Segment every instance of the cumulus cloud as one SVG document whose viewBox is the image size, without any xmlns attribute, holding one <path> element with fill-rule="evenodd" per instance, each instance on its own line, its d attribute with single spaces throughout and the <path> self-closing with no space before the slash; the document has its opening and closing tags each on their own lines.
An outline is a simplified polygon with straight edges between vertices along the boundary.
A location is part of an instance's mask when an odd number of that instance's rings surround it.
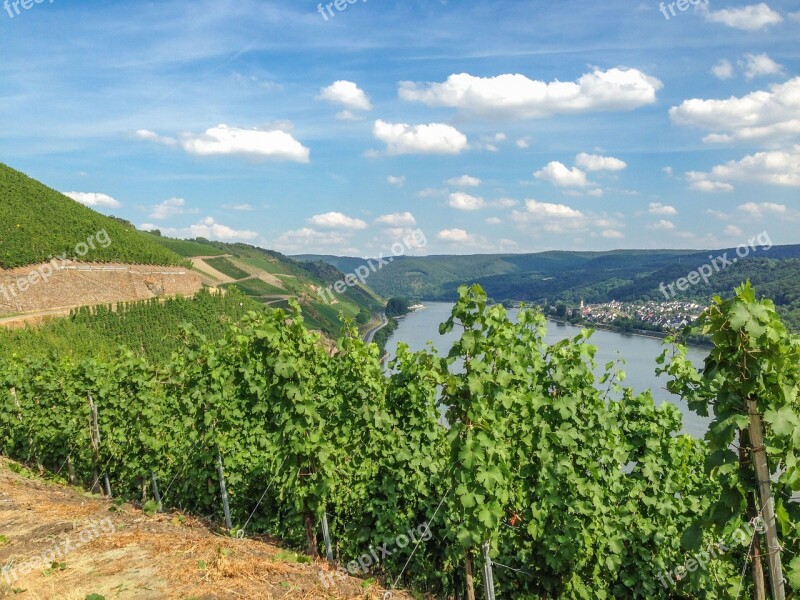
<svg viewBox="0 0 800 600">
<path fill-rule="evenodd" d="M 437 235 L 437 239 L 447 242 L 456 243 L 470 242 L 474 238 L 464 229 L 455 228 L 440 231 Z"/>
<path fill-rule="evenodd" d="M 453 127 L 445 124 L 437 123 L 414 125 L 399 123 L 395 124 L 377 120 L 374 125 L 373 130 L 374 138 L 387 144 L 387 153 L 392 155 L 415 154 L 459 154 L 468 148 L 468 140 L 465 135 Z"/>
<path fill-rule="evenodd" d="M 528 149 L 530 146 L 530 138 L 526 137 L 522 138 L 520 138 L 516 140 L 516 146 L 520 149 Z"/>
<path fill-rule="evenodd" d="M 728 236 L 736 236 L 738 237 L 743 235 L 743 231 L 738 227 L 734 225 L 727 225 L 724 230 L 723 233 Z"/>
<path fill-rule="evenodd" d="M 704 129 L 713 132 L 704 139 L 709 142 L 723 142 L 765 140 L 773 141 L 797 136 L 800 132 L 800 77 L 796 77 L 786 82 L 770 86 L 769 91 L 757 91 L 742 97 L 734 97 L 724 100 L 689 99 L 678 106 L 670 108 L 670 117 L 676 124 Z"/>
<path fill-rule="evenodd" d="M 333 248 L 342 253 L 348 253 L 346 249 L 351 245 L 349 239 L 340 233 L 330 231 L 326 232 L 318 231 L 312 228 L 300 228 L 302 229 L 288 231 L 282 234 L 274 241 L 270 241 L 267 245 L 281 252 L 288 254 L 306 252 L 312 251 L 317 248 L 326 248 L 329 252 Z"/>
<path fill-rule="evenodd" d="M 366 93 L 353 82 L 344 80 L 339 80 L 322 89 L 320 93 L 320 98 L 329 102 L 341 105 L 351 111 L 369 111 L 372 107 L 371 103 Z"/>
<path fill-rule="evenodd" d="M 150 211 L 149 218 L 159 220 L 163 220 L 168 218 L 185 214 L 196 214 L 199 210 L 187 208 L 185 200 L 181 198 L 170 198 L 158 204 L 151 206 Z"/>
<path fill-rule="evenodd" d="M 730 79 L 734 76 L 734 69 L 732 63 L 726 59 L 722 59 L 716 64 L 712 67 L 711 71 L 714 76 L 721 80 L 725 80 Z"/>
<path fill-rule="evenodd" d="M 607 70 L 597 69 L 582 76 L 575 82 L 552 81 L 548 82 L 532 80 L 522 74 L 504 74 L 493 77 L 478 77 L 465 73 L 451 75 L 444 83 L 428 83 L 400 82 L 399 95 L 403 100 L 423 103 L 429 106 L 456 108 L 466 113 L 482 116 L 518 119 L 536 119 L 549 117 L 558 114 L 571 114 L 598 111 L 624 111 L 655 103 L 657 93 L 663 86 L 662 82 L 636 69 L 620 67 Z"/>
<path fill-rule="evenodd" d="M 222 205 L 223 209 L 241 212 L 250 212 L 256 210 L 252 205 L 247 203 L 241 204 L 226 204 Z"/>
<path fill-rule="evenodd" d="M 378 224 L 394 227 L 408 227 L 416 225 L 416 220 L 411 212 L 399 212 L 391 214 L 383 215 L 374 220 Z"/>
<path fill-rule="evenodd" d="M 756 31 L 782 22 L 783 18 L 781 14 L 771 8 L 765 3 L 764 3 L 737 8 L 732 8 L 715 11 L 706 11 L 705 13 L 707 20 L 734 28 L 747 31 Z"/>
<path fill-rule="evenodd" d="M 533 174 L 536 178 L 548 181 L 559 187 L 584 187 L 590 184 L 587 180 L 586 173 L 574 166 L 571 170 L 562 163 L 557 161 L 553 161 L 538 171 Z"/>
<path fill-rule="evenodd" d="M 595 155 L 584 153 L 579 153 L 576 158 L 576 165 L 581 168 L 587 171 L 600 171 L 604 170 L 611 171 L 618 171 L 627 168 L 628 164 L 619 159 L 612 157 L 606 157 L 599 155 Z"/>
<path fill-rule="evenodd" d="M 693 188 L 703 191 L 730 191 L 735 188 L 730 182 L 755 182 L 792 187 L 800 186 L 800 145 L 796 145 L 792 150 L 760 152 L 755 154 L 746 156 L 740 160 L 733 160 L 723 164 L 715 166 L 710 172 L 688 172 L 687 177 Z"/>
<path fill-rule="evenodd" d="M 241 129 L 221 124 L 206 130 L 204 134 L 185 133 L 176 138 L 165 137 L 146 130 L 139 130 L 136 135 L 141 139 L 169 145 L 179 145 L 186 152 L 194 155 L 207 156 L 230 155 L 281 161 L 293 161 L 307 164 L 310 160 L 310 150 L 304 146 L 289 133 L 281 129 Z"/>
<path fill-rule="evenodd" d="M 672 206 L 666 205 L 659 203 L 650 203 L 649 206 L 648 212 L 653 215 L 668 216 L 673 216 L 679 214 L 676 208 Z"/>
<path fill-rule="evenodd" d="M 463 176 L 452 178 L 447 181 L 448 184 L 455 187 L 479 187 L 482 183 L 481 179 L 467 175 L 463 175 Z"/>
<path fill-rule="evenodd" d="M 199 222 L 186 228 L 166 228 L 151 224 L 144 224 L 139 227 L 147 232 L 158 228 L 165 236 L 187 239 L 202 237 L 212 240 L 223 241 L 247 241 L 252 240 L 258 237 L 258 233 L 246 230 L 237 230 L 225 225 L 217 223 L 212 217 L 206 217 Z"/>
<path fill-rule="evenodd" d="M 391 185 L 397 187 L 401 187 L 405 184 L 406 180 L 406 176 L 391 176 L 391 175 L 387 177 L 387 182 Z"/>
<path fill-rule="evenodd" d="M 750 202 L 741 205 L 737 207 L 738 210 L 752 217 L 759 218 L 768 215 L 785 215 L 787 212 L 787 206 L 781 204 L 765 202 L 760 203 Z"/>
<path fill-rule="evenodd" d="M 548 219 L 552 218 L 559 219 L 570 219 L 583 218 L 584 214 L 580 211 L 563 204 L 546 203 L 533 200 L 526 200 L 525 209 L 527 212 L 544 219 Z"/>
<path fill-rule="evenodd" d="M 485 220 L 486 224 L 493 225 L 499 225 L 503 223 L 502 219 L 498 217 L 490 217 Z"/>
<path fill-rule="evenodd" d="M 309 219 L 309 223 L 313 226 L 328 229 L 362 230 L 367 228 L 368 224 L 364 221 L 356 218 L 349 217 L 339 212 L 328 212 L 328 213 L 316 215 Z"/>
<path fill-rule="evenodd" d="M 648 229 L 659 231 L 671 231 L 675 229 L 675 225 L 670 221 L 663 219 L 655 223 L 648 226 Z"/>
<path fill-rule="evenodd" d="M 466 211 L 475 211 L 484 208 L 486 204 L 483 198 L 470 195 L 463 192 L 456 192 L 449 195 L 449 206 L 456 209 Z"/>
<path fill-rule="evenodd" d="M 738 63 L 744 72 L 746 79 L 752 79 L 761 76 L 778 75 L 783 73 L 783 67 L 770 58 L 766 53 L 759 54 L 749 53 L 744 55 L 743 59 Z"/>
<path fill-rule="evenodd" d="M 99 207 L 118 208 L 122 206 L 120 202 L 107 194 L 99 193 L 73 192 L 63 192 L 64 195 L 79 203 L 89 207 Z"/>
</svg>

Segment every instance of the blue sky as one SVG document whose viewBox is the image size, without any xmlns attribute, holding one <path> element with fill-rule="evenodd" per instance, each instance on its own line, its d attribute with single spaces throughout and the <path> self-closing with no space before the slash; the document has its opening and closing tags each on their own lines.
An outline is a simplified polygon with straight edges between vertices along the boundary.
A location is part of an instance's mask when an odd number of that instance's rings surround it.
<svg viewBox="0 0 800 600">
<path fill-rule="evenodd" d="M 685 0 L 660 6 L 658 2 L 375 0 L 329 3 L 253 1 L 134 2 L 78 0 L 26 0 L 0 10 L 4 58 L 0 63 L 0 160 L 101 211 L 171 235 L 247 242 L 289 253 L 376 255 L 418 228 L 428 243 L 409 252 L 423 254 L 629 248 L 706 248 L 736 245 L 766 230 L 775 244 L 797 243 L 800 218 L 800 3 L 784 0 L 761 3 Z"/>
</svg>

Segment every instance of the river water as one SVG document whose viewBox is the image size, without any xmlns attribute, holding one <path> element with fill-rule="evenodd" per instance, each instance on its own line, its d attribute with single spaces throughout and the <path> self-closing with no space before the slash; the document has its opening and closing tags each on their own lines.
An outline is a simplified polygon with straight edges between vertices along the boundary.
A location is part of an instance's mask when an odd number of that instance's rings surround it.
<svg viewBox="0 0 800 600">
<path fill-rule="evenodd" d="M 621 367 L 627 374 L 624 386 L 633 388 L 636 393 L 650 389 L 657 403 L 669 401 L 678 406 L 683 415 L 684 432 L 699 438 L 705 434 L 710 420 L 692 413 L 682 399 L 673 395 L 665 389 L 668 377 L 656 377 L 656 359 L 663 350 L 662 341 L 658 339 L 599 330 L 591 337 L 591 343 L 598 347 L 596 357 L 598 378 L 605 364 L 621 357 L 626 363 Z M 442 355 L 446 355 L 461 333 L 457 330 L 443 336 L 438 333 L 439 324 L 447 320 L 453 307 L 451 303 L 426 303 L 424 308 L 401 319 L 398 328 L 387 341 L 386 349 L 392 359 L 395 355 L 398 342 L 404 342 L 414 351 L 422 350 L 430 340 Z M 582 328 L 549 322 L 546 342 L 550 344 L 578 335 Z M 701 366 L 709 350 L 689 348 L 689 357 L 695 365 Z M 516 310 L 509 310 L 512 319 Z"/>
</svg>

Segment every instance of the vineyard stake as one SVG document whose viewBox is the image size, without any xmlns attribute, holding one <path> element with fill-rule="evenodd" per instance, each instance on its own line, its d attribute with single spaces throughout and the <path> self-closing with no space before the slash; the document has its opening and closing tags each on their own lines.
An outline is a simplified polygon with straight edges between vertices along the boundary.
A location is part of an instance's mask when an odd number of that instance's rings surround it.
<svg viewBox="0 0 800 600">
<path fill-rule="evenodd" d="M 752 457 L 755 467 L 763 518 L 767 528 L 765 534 L 770 575 L 770 584 L 773 600 L 785 600 L 785 593 L 781 559 L 781 548 L 777 533 L 773 499 L 771 489 L 771 482 L 763 436 L 762 419 L 755 399 L 747 398 L 747 406 L 749 418 L 749 429 Z"/>
<path fill-rule="evenodd" d="M 329 526 L 326 513 L 324 513 L 322 519 L 322 524 L 323 534 L 326 546 L 327 558 L 329 562 L 334 563 L 334 558 L 332 548 Z"/>
<path fill-rule="evenodd" d="M 150 472 L 153 492 L 154 498 L 158 506 L 158 512 L 162 512 L 162 502 L 155 473 L 152 469 Z"/>
<path fill-rule="evenodd" d="M 465 564 L 466 586 L 466 596 L 467 600 L 476 600 L 474 585 L 474 559 L 472 549 L 465 550 Z"/>
<path fill-rule="evenodd" d="M 232 529 L 232 524 L 231 517 L 228 494 L 225 481 L 222 457 L 220 452 L 218 449 L 217 456 L 217 465 L 219 480 L 221 494 L 223 503 L 223 507 L 226 527 L 228 530 Z"/>
<path fill-rule="evenodd" d="M 487 541 L 483 546 L 484 570 L 484 583 L 486 600 L 496 600 L 495 595 L 493 575 L 493 566 L 490 554 L 490 545 Z"/>
</svg>

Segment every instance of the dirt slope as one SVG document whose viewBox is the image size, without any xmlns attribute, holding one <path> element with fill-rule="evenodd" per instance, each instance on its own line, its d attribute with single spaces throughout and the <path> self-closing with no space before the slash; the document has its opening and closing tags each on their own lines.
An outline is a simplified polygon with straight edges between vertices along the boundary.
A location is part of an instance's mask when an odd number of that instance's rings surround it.
<svg viewBox="0 0 800 600">
<path fill-rule="evenodd" d="M 107 599 L 290 599 L 380 599 L 384 591 L 352 578 L 343 580 L 329 579 L 328 589 L 323 582 L 323 576 L 331 573 L 325 563 L 303 564 L 296 562 L 296 555 L 269 544 L 254 540 L 238 540 L 216 535 L 200 520 L 175 514 L 148 516 L 132 505 L 115 506 L 108 500 L 37 478 L 11 461 L 0 458 L 0 598 L 82 600 L 95 593 Z M 408 600 L 411 596 L 396 592 L 393 598 Z"/>
</svg>

